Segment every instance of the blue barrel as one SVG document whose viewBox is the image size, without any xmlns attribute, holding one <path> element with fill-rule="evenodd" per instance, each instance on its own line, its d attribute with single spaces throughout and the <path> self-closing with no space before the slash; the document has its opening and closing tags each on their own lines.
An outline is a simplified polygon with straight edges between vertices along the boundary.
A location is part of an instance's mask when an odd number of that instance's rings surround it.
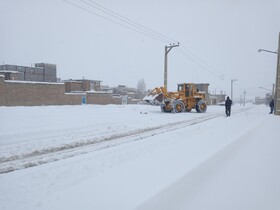
<svg viewBox="0 0 280 210">
<path fill-rule="evenodd" d="M 82 96 L 82 104 L 86 104 L 86 96 Z"/>
</svg>

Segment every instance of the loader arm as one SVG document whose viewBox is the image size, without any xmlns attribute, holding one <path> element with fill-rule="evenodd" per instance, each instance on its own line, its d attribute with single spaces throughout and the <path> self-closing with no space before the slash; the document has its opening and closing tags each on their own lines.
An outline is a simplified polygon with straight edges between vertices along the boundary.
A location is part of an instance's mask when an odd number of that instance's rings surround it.
<svg viewBox="0 0 280 210">
<path fill-rule="evenodd" d="M 163 102 L 164 98 L 168 98 L 169 96 L 167 92 L 164 87 L 160 87 L 160 88 L 157 87 L 155 88 L 147 95 L 142 99 L 149 103 L 153 105 L 157 104 L 161 104 Z"/>
</svg>

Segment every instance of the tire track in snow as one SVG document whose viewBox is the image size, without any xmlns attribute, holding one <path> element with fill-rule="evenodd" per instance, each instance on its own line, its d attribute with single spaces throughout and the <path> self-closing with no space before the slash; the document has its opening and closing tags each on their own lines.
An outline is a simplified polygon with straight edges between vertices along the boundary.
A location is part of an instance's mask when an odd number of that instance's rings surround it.
<svg viewBox="0 0 280 210">
<path fill-rule="evenodd" d="M 200 123 L 217 118 L 218 117 L 224 116 L 224 114 L 217 114 L 208 116 L 210 115 L 195 118 L 195 119 L 180 121 L 163 125 L 156 126 L 133 130 L 128 132 L 95 138 L 91 140 L 75 142 L 69 144 L 65 144 L 58 146 L 39 149 L 32 151 L 28 153 L 6 157 L 0 157 L 0 174 L 5 173 L 11 172 L 17 170 L 28 168 L 68 158 L 98 150 L 104 149 L 122 144 L 136 141 L 144 139 L 152 136 L 159 135 L 163 133 L 169 132 L 183 128 L 187 126 L 191 126 Z M 243 112 L 249 110 L 247 109 L 238 112 Z"/>
</svg>

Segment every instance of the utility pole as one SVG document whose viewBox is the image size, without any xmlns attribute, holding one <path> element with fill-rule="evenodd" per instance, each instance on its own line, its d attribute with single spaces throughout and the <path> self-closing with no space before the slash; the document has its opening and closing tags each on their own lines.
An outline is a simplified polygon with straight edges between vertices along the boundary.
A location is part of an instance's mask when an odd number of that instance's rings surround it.
<svg viewBox="0 0 280 210">
<path fill-rule="evenodd" d="M 172 46 L 170 43 L 170 46 L 165 46 L 165 51 L 164 66 L 164 87 L 167 92 L 167 56 L 169 52 L 170 52 L 173 47 L 178 47 L 179 45 L 179 41 L 178 44 L 174 44 L 173 42 Z"/>
<path fill-rule="evenodd" d="M 277 66 L 276 79 L 276 83 L 274 99 L 275 106 L 274 113 L 276 115 L 280 115 L 280 31 L 279 33 L 278 49 L 277 54 Z"/>
<path fill-rule="evenodd" d="M 276 115 L 280 115 L 280 32 L 279 32 L 278 49 L 278 51 L 272 51 L 263 49 L 259 49 L 258 52 L 263 52 L 261 51 L 277 54 L 277 61 L 276 72 L 276 76 L 275 91 L 273 85 L 272 96 L 274 99 L 274 114 Z M 273 95 L 274 92 L 274 97 Z"/>
</svg>

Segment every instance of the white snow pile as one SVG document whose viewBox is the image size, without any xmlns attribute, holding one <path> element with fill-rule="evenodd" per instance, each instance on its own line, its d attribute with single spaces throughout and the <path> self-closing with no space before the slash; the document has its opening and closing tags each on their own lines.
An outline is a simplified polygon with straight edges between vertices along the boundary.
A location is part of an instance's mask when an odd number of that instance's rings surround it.
<svg viewBox="0 0 280 210">
<path fill-rule="evenodd" d="M 280 137 L 279 133 L 280 117 L 268 114 L 269 108 L 265 106 L 258 106 L 246 104 L 246 106 L 233 105 L 231 117 L 225 117 L 223 106 L 209 106 L 206 113 L 163 113 L 158 106 L 140 105 L 105 105 L 18 107 L 0 107 L 1 124 L 0 130 L 0 210 L 62 209 L 107 210 L 129 210 L 133 209 L 146 210 L 177 210 L 182 209 L 233 210 L 280 209 Z"/>
</svg>

